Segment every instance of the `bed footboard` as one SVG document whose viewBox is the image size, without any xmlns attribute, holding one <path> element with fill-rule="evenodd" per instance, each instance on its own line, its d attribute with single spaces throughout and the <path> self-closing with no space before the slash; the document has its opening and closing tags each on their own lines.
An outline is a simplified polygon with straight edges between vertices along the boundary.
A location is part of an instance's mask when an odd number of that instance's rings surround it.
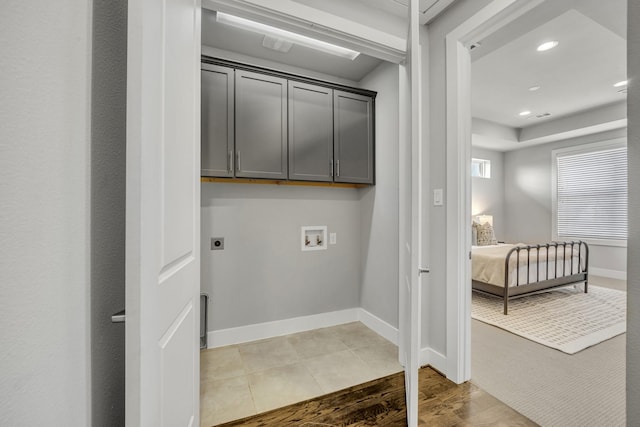
<svg viewBox="0 0 640 427">
<path fill-rule="evenodd" d="M 588 271 L 589 249 L 587 243 L 582 241 L 571 241 L 569 242 L 557 242 L 535 245 L 518 246 L 510 250 L 505 259 L 505 281 L 502 289 L 504 305 L 504 315 L 508 314 L 508 303 L 510 299 L 545 290 L 568 285 L 573 283 L 584 282 L 584 292 L 588 293 Z M 512 274 L 515 274 L 515 284 L 510 286 L 513 280 Z M 523 275 L 526 279 L 524 283 L 520 283 Z M 515 258 L 515 269 L 509 267 L 514 263 Z M 541 264 L 546 267 L 541 271 Z M 526 275 L 522 274 L 526 268 Z M 535 271 L 531 271 L 534 265 Z"/>
</svg>

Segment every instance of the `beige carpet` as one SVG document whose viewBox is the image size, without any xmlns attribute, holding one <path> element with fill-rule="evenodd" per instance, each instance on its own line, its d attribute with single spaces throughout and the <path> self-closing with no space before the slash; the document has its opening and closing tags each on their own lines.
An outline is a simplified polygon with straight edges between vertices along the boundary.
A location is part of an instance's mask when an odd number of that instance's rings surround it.
<svg viewBox="0 0 640 427">
<path fill-rule="evenodd" d="M 528 296 L 510 301 L 509 306 L 509 314 L 505 316 L 502 310 L 502 299 L 473 292 L 472 318 L 500 328 L 517 335 L 568 354 L 572 354 L 626 332 L 626 292 L 589 285 L 589 292 L 585 294 L 582 289 L 570 287 Z"/>
</svg>

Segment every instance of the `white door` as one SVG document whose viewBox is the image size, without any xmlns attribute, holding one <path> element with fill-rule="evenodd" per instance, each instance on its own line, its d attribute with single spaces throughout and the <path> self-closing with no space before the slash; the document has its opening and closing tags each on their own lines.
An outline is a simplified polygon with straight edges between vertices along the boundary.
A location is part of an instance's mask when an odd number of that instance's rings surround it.
<svg viewBox="0 0 640 427">
<path fill-rule="evenodd" d="M 199 268 L 200 146 L 200 0 L 129 0 L 128 15 L 126 239 L 126 426 L 197 426 L 199 422 Z"/>
<path fill-rule="evenodd" d="M 400 353 L 405 369 L 405 378 L 407 409 L 407 421 L 409 427 L 418 426 L 418 380 L 420 364 L 421 330 L 421 280 L 427 280 L 421 272 L 423 229 L 422 224 L 425 219 L 422 213 L 422 156 L 420 123 L 421 113 L 421 61 L 418 26 L 418 0 L 411 0 L 410 10 L 407 65 L 400 67 L 400 117 L 405 120 L 400 127 L 401 148 L 400 153 L 400 252 Z"/>
</svg>

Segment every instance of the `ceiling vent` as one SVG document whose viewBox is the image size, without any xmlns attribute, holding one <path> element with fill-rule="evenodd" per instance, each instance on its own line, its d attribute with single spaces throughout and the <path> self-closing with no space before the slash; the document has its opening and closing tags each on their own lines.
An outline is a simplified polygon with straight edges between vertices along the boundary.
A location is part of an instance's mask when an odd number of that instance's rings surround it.
<svg viewBox="0 0 640 427">
<path fill-rule="evenodd" d="M 264 35 L 262 46 L 269 49 L 284 53 L 288 53 L 293 45 L 294 44 L 289 41 L 269 35 Z"/>
</svg>

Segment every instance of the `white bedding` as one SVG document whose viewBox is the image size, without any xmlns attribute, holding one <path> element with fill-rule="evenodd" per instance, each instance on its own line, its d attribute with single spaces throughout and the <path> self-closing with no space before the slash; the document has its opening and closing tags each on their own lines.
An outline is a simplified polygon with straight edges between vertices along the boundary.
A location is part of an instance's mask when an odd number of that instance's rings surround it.
<svg viewBox="0 0 640 427">
<path fill-rule="evenodd" d="M 547 255 L 547 248 L 541 248 L 538 256 L 536 249 L 531 249 L 529 262 L 526 251 L 520 251 L 519 269 L 519 281 L 515 274 L 517 258 L 515 253 L 511 256 L 509 266 L 509 286 L 523 285 L 556 277 L 556 266 L 558 270 L 557 277 L 566 276 L 579 273 L 585 264 L 584 255 L 581 259 L 582 266 L 579 265 L 578 256 L 579 248 L 577 244 L 574 248 L 573 264 L 571 260 L 571 246 L 566 246 L 566 255 L 563 269 L 563 259 L 562 248 L 559 249 L 559 257 L 556 261 L 555 247 L 551 247 Z M 523 244 L 500 244 L 487 246 L 472 246 L 472 279 L 478 281 L 498 286 L 504 286 L 505 276 L 505 258 L 510 250 L 518 246 L 526 246 Z M 527 270 L 527 263 L 530 264 Z"/>
</svg>

